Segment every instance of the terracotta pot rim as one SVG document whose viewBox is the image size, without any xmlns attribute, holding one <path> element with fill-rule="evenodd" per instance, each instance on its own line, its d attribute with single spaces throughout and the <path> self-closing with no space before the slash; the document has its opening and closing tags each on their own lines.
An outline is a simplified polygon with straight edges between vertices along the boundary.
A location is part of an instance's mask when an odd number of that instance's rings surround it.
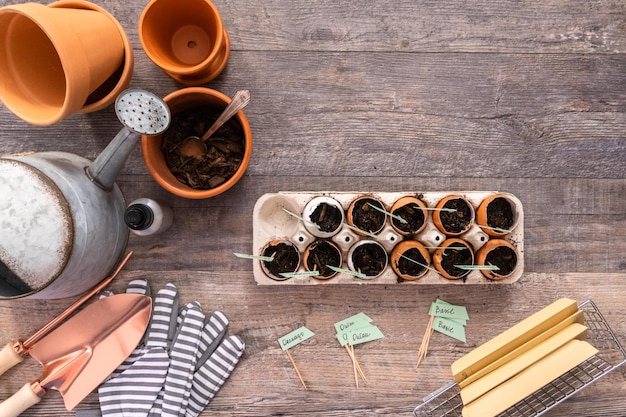
<svg viewBox="0 0 626 417">
<path fill-rule="evenodd" d="M 239 167 L 233 176 L 217 187 L 205 190 L 197 190 L 181 183 L 172 176 L 176 182 L 173 183 L 165 179 L 157 168 L 154 161 L 145 149 L 150 145 L 150 141 L 160 140 L 162 136 L 152 137 L 142 136 L 142 152 L 146 166 L 150 174 L 157 182 L 162 187 L 171 193 L 178 196 L 190 199 L 203 199 L 213 197 L 223 193 L 235 185 L 243 176 L 249 164 L 252 154 L 252 135 L 249 123 L 244 113 L 241 109 L 235 117 L 240 121 L 244 134 L 245 149 L 244 156 Z M 221 100 L 225 105 L 230 102 L 231 98 L 218 91 L 205 87 L 187 87 L 174 91 L 164 97 L 164 101 L 169 105 L 171 101 L 188 95 L 207 96 L 212 96 Z"/>
<path fill-rule="evenodd" d="M 201 2 L 209 8 L 218 19 L 219 24 L 217 27 L 217 37 L 213 43 L 215 45 L 220 45 L 220 48 L 214 48 L 206 58 L 199 63 L 191 66 L 184 65 L 170 65 L 160 59 L 147 45 L 143 28 L 145 24 L 145 20 L 150 11 L 151 7 L 161 0 L 152 0 L 147 3 L 142 12 L 139 21 L 138 36 L 143 50 L 150 60 L 174 79 L 185 84 L 191 82 L 199 84 L 209 81 L 217 76 L 224 69 L 230 53 L 230 40 L 217 7 L 209 0 L 201 0 Z M 212 62 L 216 60 L 224 47 L 226 50 L 217 70 L 208 70 L 209 74 L 207 76 L 207 66 Z"/>
<path fill-rule="evenodd" d="M 124 58 L 121 67 L 123 69 L 115 86 L 104 96 L 90 103 L 88 96 L 86 104 L 77 112 L 82 113 L 87 113 L 97 111 L 106 108 L 114 102 L 119 94 L 128 87 L 132 78 L 134 67 L 134 57 L 132 45 L 123 27 L 117 19 L 109 12 L 105 9 L 93 3 L 83 0 L 60 0 L 48 5 L 48 7 L 55 8 L 71 8 L 98 11 L 110 19 L 119 31 L 124 47 Z"/>
</svg>

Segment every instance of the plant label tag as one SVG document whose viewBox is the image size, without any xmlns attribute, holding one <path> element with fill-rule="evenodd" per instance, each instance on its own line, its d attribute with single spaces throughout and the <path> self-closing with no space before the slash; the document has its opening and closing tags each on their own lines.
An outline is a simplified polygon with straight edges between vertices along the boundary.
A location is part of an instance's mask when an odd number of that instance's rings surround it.
<svg viewBox="0 0 626 417">
<path fill-rule="evenodd" d="M 465 343 L 466 341 L 465 329 L 463 325 L 455 320 L 449 319 L 445 317 L 436 317 L 432 325 L 433 330 L 440 332 Z"/>
<path fill-rule="evenodd" d="M 359 328 L 351 329 L 345 332 L 336 335 L 343 347 L 346 344 L 355 345 L 383 338 L 384 336 L 378 327 L 373 325 L 368 326 Z"/>
<path fill-rule="evenodd" d="M 279 343 L 283 351 L 295 346 L 300 343 L 314 336 L 313 332 L 304 326 L 299 328 L 280 338 L 279 339 Z"/>
<path fill-rule="evenodd" d="M 337 333 L 341 333 L 344 332 L 350 328 L 363 327 L 368 325 L 373 321 L 366 314 L 361 312 L 341 321 L 334 324 Z"/>
<path fill-rule="evenodd" d="M 466 323 L 469 318 L 466 308 L 463 306 L 453 305 L 445 302 L 441 300 L 437 299 L 434 303 L 432 303 L 429 311 L 429 315 L 437 317 L 443 317 L 451 319 L 461 323 Z"/>
</svg>

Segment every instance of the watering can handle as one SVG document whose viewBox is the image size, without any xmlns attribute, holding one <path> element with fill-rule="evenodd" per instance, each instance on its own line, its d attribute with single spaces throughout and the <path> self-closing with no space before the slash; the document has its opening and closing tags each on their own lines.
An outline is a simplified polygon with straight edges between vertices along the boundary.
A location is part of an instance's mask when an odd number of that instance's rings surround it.
<svg viewBox="0 0 626 417">
<path fill-rule="evenodd" d="M 14 417 L 18 416 L 27 409 L 41 401 L 41 397 L 36 393 L 30 383 L 27 383 L 9 398 L 1 403 L 0 404 L 0 417 Z"/>
</svg>

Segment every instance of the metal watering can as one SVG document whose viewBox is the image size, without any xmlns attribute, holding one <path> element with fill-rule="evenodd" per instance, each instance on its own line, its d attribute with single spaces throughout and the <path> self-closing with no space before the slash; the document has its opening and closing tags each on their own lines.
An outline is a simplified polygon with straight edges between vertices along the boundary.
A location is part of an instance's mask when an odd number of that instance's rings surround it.
<svg viewBox="0 0 626 417">
<path fill-rule="evenodd" d="M 125 200 L 115 181 L 125 162 L 141 135 L 159 135 L 168 128 L 171 116 L 167 105 L 156 95 L 142 90 L 132 89 L 121 93 L 115 104 L 116 114 L 124 126 L 106 148 L 93 162 L 73 154 L 62 152 L 44 152 L 25 155 L 4 156 L 0 158 L 0 299 L 28 298 L 49 299 L 71 297 L 83 293 L 101 281 L 120 261 L 127 244 L 129 232 L 124 222 Z"/>
</svg>

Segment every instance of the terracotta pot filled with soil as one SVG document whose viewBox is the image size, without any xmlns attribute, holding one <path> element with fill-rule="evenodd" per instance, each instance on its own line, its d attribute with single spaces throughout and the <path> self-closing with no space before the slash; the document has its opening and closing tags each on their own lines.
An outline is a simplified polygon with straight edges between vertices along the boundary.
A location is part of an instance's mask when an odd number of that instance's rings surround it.
<svg viewBox="0 0 626 417">
<path fill-rule="evenodd" d="M 327 238 L 331 237 L 340 231 L 344 221 L 344 213 L 343 208 L 339 202 L 331 197 L 324 196 L 320 196 L 312 199 L 307 203 L 303 210 L 304 225 L 307 230 L 316 237 Z"/>
<path fill-rule="evenodd" d="M 474 254 L 471 245 L 464 240 L 457 238 L 448 238 L 434 252 L 432 258 L 432 263 L 437 270 L 444 278 L 452 280 L 460 279 L 466 276 L 471 271 L 468 269 L 463 269 L 462 266 L 472 266 L 474 263 Z"/>
<path fill-rule="evenodd" d="M 373 279 L 381 275 L 386 269 L 388 262 L 388 256 L 386 251 L 380 243 L 372 240 L 361 240 L 352 246 L 348 254 L 348 259 L 347 261 L 349 269 L 353 271 L 362 273 L 366 275 L 368 279 Z"/>
<path fill-rule="evenodd" d="M 509 242 L 503 239 L 491 239 L 478 250 L 476 257 L 476 264 L 489 266 L 493 265 L 498 267 L 498 270 L 489 270 L 485 269 L 481 271 L 484 276 L 488 278 L 496 281 L 504 279 L 510 276 L 516 269 L 518 260 L 516 248 Z"/>
<path fill-rule="evenodd" d="M 319 279 L 328 279 L 334 276 L 337 272 L 328 267 L 330 266 L 340 268 L 342 263 L 342 255 L 340 249 L 331 241 L 321 239 L 315 241 L 308 246 L 304 253 L 303 258 L 304 267 L 308 271 L 319 271 L 319 276 L 313 277 Z"/>
<path fill-rule="evenodd" d="M 517 225 L 519 218 L 519 210 L 515 201 L 510 196 L 505 193 L 496 193 L 484 199 L 479 206 L 476 212 L 476 221 L 483 231 L 489 235 L 495 237 L 501 237 L 510 233 Z"/>
<path fill-rule="evenodd" d="M 436 227 L 443 233 L 449 236 L 459 236 L 466 232 L 472 227 L 474 220 L 474 208 L 468 200 L 459 195 L 449 195 L 439 201 L 433 214 L 433 221 Z"/>
<path fill-rule="evenodd" d="M 272 258 L 274 259 L 271 261 L 261 261 L 262 268 L 266 275 L 271 278 L 278 281 L 283 281 L 289 279 L 280 275 L 283 273 L 292 273 L 297 271 L 300 265 L 301 257 L 299 252 L 293 243 L 286 241 L 271 241 L 262 249 L 261 256 Z"/>
<path fill-rule="evenodd" d="M 361 196 L 352 201 L 347 212 L 347 221 L 349 225 L 357 228 L 356 233 L 362 235 L 366 235 L 358 230 L 374 234 L 381 232 L 385 225 L 387 216 L 385 212 L 380 210 L 386 210 L 384 204 L 378 199 L 372 196 Z"/>
<path fill-rule="evenodd" d="M 148 171 L 159 184 L 168 191 L 179 196 L 192 199 L 200 199 L 212 197 L 222 193 L 234 186 L 242 177 L 250 161 L 252 150 L 252 136 L 249 123 L 241 110 L 220 128 L 207 142 L 208 151 L 199 157 L 185 156 L 178 150 L 178 146 L 189 136 L 202 136 L 231 101 L 229 97 L 217 91 L 201 87 L 189 87 L 173 92 L 164 98 L 172 113 L 172 118 L 169 128 L 161 135 L 152 137 L 142 136 L 142 151 Z"/>
<path fill-rule="evenodd" d="M 394 203 L 390 211 L 393 215 L 399 218 L 393 217 L 391 219 L 392 226 L 395 230 L 402 235 L 407 236 L 416 234 L 422 231 L 426 226 L 428 219 L 428 211 L 425 210 L 426 204 L 416 197 L 407 196 L 399 199 Z M 404 222 L 399 219 L 400 217 Z"/>
<path fill-rule="evenodd" d="M 418 279 L 427 273 L 431 262 L 430 254 L 423 244 L 418 241 L 412 240 L 405 240 L 396 245 L 392 251 L 391 256 L 391 266 L 398 277 L 404 280 L 413 281 Z"/>
</svg>

